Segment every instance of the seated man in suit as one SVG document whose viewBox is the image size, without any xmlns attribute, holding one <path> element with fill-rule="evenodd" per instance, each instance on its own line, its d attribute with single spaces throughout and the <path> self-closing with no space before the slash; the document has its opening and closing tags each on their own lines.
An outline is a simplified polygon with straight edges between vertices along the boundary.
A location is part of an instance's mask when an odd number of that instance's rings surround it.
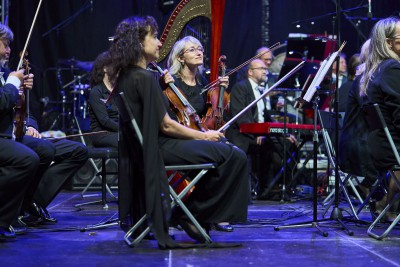
<svg viewBox="0 0 400 267">
<path fill-rule="evenodd" d="M 248 154 L 258 154 L 259 168 L 258 172 L 259 186 L 258 199 L 267 199 L 266 192 L 272 189 L 268 187 L 272 179 L 282 165 L 283 151 L 281 142 L 288 142 L 287 148 L 298 141 L 291 135 L 287 136 L 286 139 L 280 138 L 275 138 L 272 136 L 257 136 L 250 134 L 240 133 L 240 124 L 245 123 L 260 123 L 273 121 L 269 113 L 265 99 L 259 101 L 233 124 L 227 129 L 226 136 L 232 143 L 236 145 Z M 247 72 L 248 78 L 236 83 L 232 89 L 230 97 L 230 107 L 231 115 L 235 116 L 263 93 L 264 87 L 261 85 L 267 82 L 266 74 L 267 70 L 266 64 L 261 59 L 255 59 L 249 65 Z"/>
<path fill-rule="evenodd" d="M 23 135 L 18 142 L 31 149 L 38 155 L 40 160 L 38 169 L 36 173 L 31 173 L 32 177 L 26 191 L 22 208 L 22 222 L 26 223 L 33 226 L 45 222 L 56 222 L 56 219 L 51 217 L 46 208 L 59 192 L 66 181 L 74 175 L 86 161 L 88 156 L 87 149 L 83 144 L 65 139 L 57 140 L 53 142 L 48 141 L 41 138 L 36 120 L 30 116 L 21 116 L 25 121 L 25 126 L 22 131 Z M 5 48 L 0 50 L 0 61 L 4 79 L 8 78 L 10 71 L 7 66 L 11 51 L 9 45 L 13 38 L 13 34 L 10 28 L 6 25 L 0 24 L 0 39 L 2 44 Z M 9 137 L 13 135 L 13 111 L 12 108 L 1 118 L 1 123 L 0 134 Z M 31 89 L 33 85 L 33 74 L 28 74 L 29 82 L 25 85 L 27 89 Z M 30 114 L 28 109 L 26 114 Z"/>
<path fill-rule="evenodd" d="M 27 190 L 33 174 L 35 174 L 39 164 L 39 158 L 36 153 L 27 147 L 12 139 L 12 137 L 0 133 L 0 241 L 15 238 L 16 234 L 12 225 L 18 218 L 23 200 Z M 13 112 L 13 108 L 19 96 L 18 90 L 23 80 L 23 70 L 11 73 L 6 82 L 1 75 L 0 98 L 0 131 L 6 124 L 7 119 Z M 0 53 L 8 49 L 8 43 L 0 42 Z"/>
</svg>

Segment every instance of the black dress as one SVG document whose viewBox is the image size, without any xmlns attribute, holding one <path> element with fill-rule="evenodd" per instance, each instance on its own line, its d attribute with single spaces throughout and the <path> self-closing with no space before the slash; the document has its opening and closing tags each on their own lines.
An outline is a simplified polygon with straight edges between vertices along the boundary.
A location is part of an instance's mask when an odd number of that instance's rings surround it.
<svg viewBox="0 0 400 267">
<path fill-rule="evenodd" d="M 365 103 L 371 102 L 378 104 L 382 112 L 383 116 L 397 148 L 398 151 L 400 147 L 400 78 L 400 62 L 392 59 L 388 59 L 380 63 L 373 75 L 367 89 L 367 94 L 368 100 L 365 99 Z M 379 168 L 386 168 L 397 163 L 385 135 L 383 131 L 379 130 L 375 130 L 369 133 L 368 143 L 374 163 Z"/>
<path fill-rule="evenodd" d="M 118 147 L 118 110 L 112 98 L 107 103 L 103 102 L 108 99 L 110 93 L 103 82 L 91 88 L 89 99 L 89 107 L 90 125 L 92 131 L 109 131 L 110 133 L 98 135 L 93 135 L 92 138 L 93 145 L 96 147 Z"/>
<path fill-rule="evenodd" d="M 145 211 L 149 216 L 152 229 L 161 247 L 169 246 L 170 242 L 167 230 L 168 226 L 167 222 L 170 206 L 167 179 L 163 164 L 178 164 L 215 162 L 219 167 L 202 178 L 185 203 L 200 223 L 215 223 L 224 221 L 237 222 L 245 222 L 247 218 L 248 183 L 247 178 L 247 161 L 246 156 L 239 148 L 223 143 L 195 140 L 185 140 L 168 137 L 159 132 L 161 121 L 167 112 L 166 108 L 167 104 L 160 87 L 150 72 L 138 67 L 130 67 L 120 73 L 117 85 L 118 90 L 124 92 L 125 96 L 143 134 L 143 168 L 139 162 L 135 167 L 129 157 L 129 149 L 132 138 L 126 135 L 120 141 L 120 166 L 123 176 L 129 185 L 120 192 L 120 216 L 123 220 L 132 215 L 134 223 Z M 127 134 L 127 128 L 123 127 L 120 131 Z"/>
<path fill-rule="evenodd" d="M 348 97 L 346 97 L 347 107 L 339 142 L 339 153 L 338 155 L 339 165 L 344 172 L 360 176 L 364 176 L 363 185 L 371 187 L 378 174 L 376 169 L 373 164 L 367 144 L 368 134 L 368 127 L 362 109 L 362 100 L 359 93 L 360 77 L 359 75 L 352 83 L 352 85 L 348 92 Z"/>
</svg>

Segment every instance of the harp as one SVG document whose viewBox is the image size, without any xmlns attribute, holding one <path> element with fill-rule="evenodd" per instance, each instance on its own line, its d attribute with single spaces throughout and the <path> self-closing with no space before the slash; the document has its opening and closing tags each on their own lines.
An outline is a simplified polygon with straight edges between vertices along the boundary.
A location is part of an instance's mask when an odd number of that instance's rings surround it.
<svg viewBox="0 0 400 267">
<path fill-rule="evenodd" d="M 167 57 L 173 46 L 180 36 L 182 31 L 189 22 L 198 17 L 204 17 L 211 20 L 211 31 L 210 54 L 210 80 L 216 80 L 218 73 L 218 63 L 217 59 L 219 58 L 221 43 L 222 28 L 225 4 L 225 0 L 182 0 L 173 11 L 160 38 L 160 40 L 163 45 L 160 50 L 160 57 L 157 62 L 163 61 Z"/>
</svg>

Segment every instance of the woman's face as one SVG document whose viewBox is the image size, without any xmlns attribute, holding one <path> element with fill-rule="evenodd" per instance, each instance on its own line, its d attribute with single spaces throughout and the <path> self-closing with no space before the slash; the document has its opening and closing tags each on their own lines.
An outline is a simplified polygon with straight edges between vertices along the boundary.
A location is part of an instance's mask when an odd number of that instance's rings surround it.
<svg viewBox="0 0 400 267">
<path fill-rule="evenodd" d="M 388 39 L 388 44 L 391 49 L 394 52 L 400 57 L 400 23 L 399 21 L 396 25 L 396 28 L 395 33 L 393 37 Z"/>
<path fill-rule="evenodd" d="M 197 67 L 203 65 L 203 55 L 204 51 L 203 47 L 189 42 L 185 46 L 183 53 L 180 57 L 180 61 L 182 62 L 190 68 L 191 67 Z"/>
<path fill-rule="evenodd" d="M 151 62 L 157 60 L 159 57 L 159 52 L 162 45 L 160 41 L 158 40 L 157 36 L 157 32 L 153 33 L 149 31 L 145 37 L 144 41 L 142 42 L 144 54 L 146 61 Z"/>
</svg>

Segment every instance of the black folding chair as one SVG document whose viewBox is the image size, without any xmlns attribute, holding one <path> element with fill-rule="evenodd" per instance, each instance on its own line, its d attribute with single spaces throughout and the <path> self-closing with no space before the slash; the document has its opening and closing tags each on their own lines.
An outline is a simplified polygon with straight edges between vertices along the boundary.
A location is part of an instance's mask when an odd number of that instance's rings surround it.
<svg viewBox="0 0 400 267">
<path fill-rule="evenodd" d="M 382 170 L 384 172 L 384 176 L 388 171 L 390 175 L 390 179 L 393 179 L 398 188 L 400 189 L 400 183 L 398 179 L 395 174 L 395 171 L 400 171 L 400 157 L 398 152 L 383 116 L 378 104 L 374 104 L 362 107 L 364 112 L 365 112 L 368 126 L 370 132 L 374 130 L 379 130 L 384 132 L 388 142 L 391 148 L 397 164 L 389 167 L 388 169 Z M 392 207 L 396 200 L 400 198 L 400 194 L 397 194 L 390 203 L 388 203 L 384 209 L 370 226 L 368 230 L 368 235 L 378 240 L 381 240 L 387 236 L 400 220 L 400 213 L 396 218 L 382 234 L 374 233 L 373 230 L 378 222 L 384 217 L 386 212 Z"/>
<path fill-rule="evenodd" d="M 185 205 L 182 200 L 186 195 L 195 185 L 210 169 L 214 169 L 217 165 L 214 163 L 208 163 L 204 164 L 193 164 L 169 166 L 165 166 L 165 171 L 173 171 L 169 178 L 170 181 L 176 172 L 180 172 L 183 174 L 183 178 L 187 178 L 188 174 L 195 170 L 197 174 L 194 178 L 190 179 L 190 182 L 178 195 L 171 185 L 169 185 L 169 190 L 172 202 L 171 206 L 179 205 L 182 210 L 199 231 L 206 241 L 206 243 L 212 243 L 212 240 Z M 143 137 L 138 125 L 122 91 L 116 98 L 116 102 L 119 112 L 121 122 L 128 122 L 132 130 L 132 137 L 135 136 L 142 147 L 143 143 Z M 144 228 L 143 225 L 147 221 L 148 217 L 146 213 L 127 231 L 124 237 L 125 242 L 131 247 L 134 247 L 138 245 L 142 239 L 148 235 L 150 231 L 150 227 L 148 225 L 141 233 L 140 230 Z M 135 234 L 136 238 L 131 237 Z"/>
</svg>

